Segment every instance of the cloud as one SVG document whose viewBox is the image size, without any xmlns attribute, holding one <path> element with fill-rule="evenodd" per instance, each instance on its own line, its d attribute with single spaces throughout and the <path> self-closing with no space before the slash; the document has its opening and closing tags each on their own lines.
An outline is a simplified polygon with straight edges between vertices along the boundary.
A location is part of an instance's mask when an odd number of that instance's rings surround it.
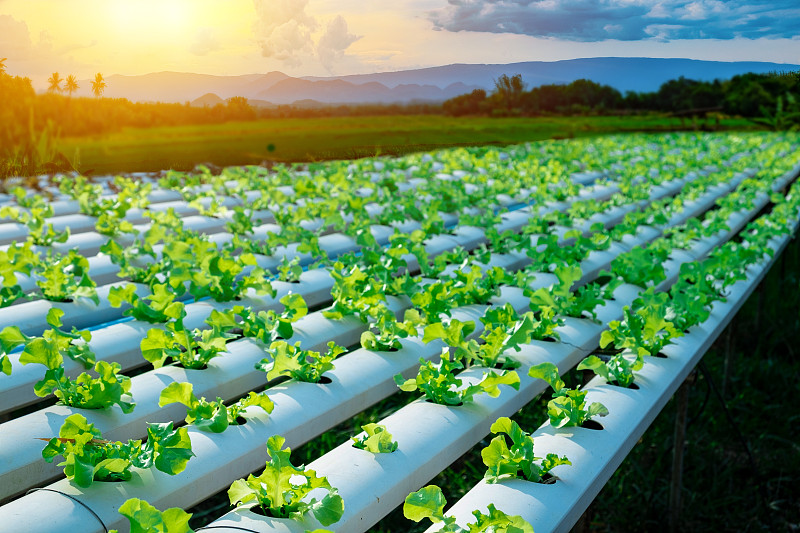
<svg viewBox="0 0 800 533">
<path fill-rule="evenodd" d="M 204 56 L 220 48 L 220 44 L 216 37 L 212 28 L 204 27 L 197 30 L 194 40 L 188 49 L 193 55 Z"/>
<path fill-rule="evenodd" d="M 313 53 L 314 45 L 311 34 L 317 28 L 317 20 L 305 12 L 309 0 L 254 0 L 257 18 L 253 26 L 254 33 L 261 50 L 262 56 L 279 60 L 290 66 L 297 66 L 302 63 L 301 56 Z"/>
<path fill-rule="evenodd" d="M 34 45 L 31 39 L 29 30 L 27 24 L 23 21 L 18 21 L 10 15 L 0 15 L 0 50 L 3 50 L 3 55 L 11 58 L 20 59 L 29 58 L 34 49 Z"/>
<path fill-rule="evenodd" d="M 343 58 L 345 50 L 353 43 L 363 37 L 349 33 L 347 22 L 340 14 L 328 23 L 324 33 L 319 39 L 317 43 L 317 55 L 321 64 L 328 70 L 332 71 L 335 62 Z"/>
<path fill-rule="evenodd" d="M 447 6 L 427 13 L 435 29 L 454 32 L 465 31 L 520 34 L 578 41 L 599 41 L 611 39 L 630 41 L 646 39 L 665 40 L 687 39 L 782 38 L 794 38 L 800 18 L 800 4 L 795 0 L 531 0 L 447 0 Z"/>
<path fill-rule="evenodd" d="M 6 66 L 9 74 L 26 76 L 32 78 L 35 87 L 42 88 L 47 77 L 52 72 L 57 71 L 62 73 L 79 71 L 83 66 L 66 54 L 73 49 L 68 47 L 56 49 L 50 35 L 46 32 L 41 32 L 35 42 L 31 36 L 27 23 L 8 15 L 0 15 L 0 57 L 7 57 Z"/>
<path fill-rule="evenodd" d="M 320 25 L 316 17 L 306 12 L 309 0 L 253 0 L 257 18 L 252 27 L 263 57 L 278 60 L 291 67 L 296 67 L 315 58 L 330 72 L 335 63 L 343 59 L 347 48 L 361 37 L 350 33 L 345 20 L 340 14 L 328 22 L 322 35 L 315 41 L 314 36 Z"/>
</svg>

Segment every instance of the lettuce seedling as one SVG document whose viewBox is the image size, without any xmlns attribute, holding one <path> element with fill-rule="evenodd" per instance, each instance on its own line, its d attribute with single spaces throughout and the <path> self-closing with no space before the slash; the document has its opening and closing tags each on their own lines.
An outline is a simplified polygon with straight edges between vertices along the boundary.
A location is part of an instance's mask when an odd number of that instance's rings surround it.
<svg viewBox="0 0 800 533">
<path fill-rule="evenodd" d="M 521 429 L 517 423 L 506 417 L 501 417 L 492 424 L 490 431 L 495 434 L 499 434 L 480 452 L 484 463 L 488 467 L 484 477 L 488 483 L 495 483 L 506 479 L 521 478 L 534 482 L 542 482 L 543 479 L 555 466 L 572 464 L 565 456 L 560 457 L 554 453 L 550 453 L 544 458 L 534 457 L 534 442 L 530 434 Z M 501 434 L 506 434 L 512 443 L 509 448 L 508 439 Z"/>
<path fill-rule="evenodd" d="M 7 206 L 0 207 L 0 217 L 6 217 L 26 226 L 28 229 L 29 241 L 38 246 L 51 246 L 56 243 L 62 243 L 66 242 L 70 234 L 69 228 L 62 231 L 56 231 L 52 223 L 46 222 L 46 219 L 53 216 L 53 210 L 51 205 L 42 203 L 29 207 L 28 211 L 21 211 L 15 207 Z"/>
<path fill-rule="evenodd" d="M 131 234 L 137 233 L 135 227 L 128 221 L 124 219 L 125 213 L 130 206 L 126 205 L 123 210 L 117 209 L 104 211 L 97 215 L 98 220 L 95 225 L 95 230 L 99 233 L 111 237 L 116 237 L 126 233 Z"/>
<path fill-rule="evenodd" d="M 254 254 L 246 253 L 234 257 L 227 253 L 215 249 L 200 251 L 200 261 L 192 266 L 184 275 L 189 282 L 189 292 L 197 299 L 208 296 L 219 302 L 231 301 L 241 297 L 248 289 L 252 289 L 259 295 L 265 295 L 274 296 L 276 292 L 269 280 L 270 272 L 258 266 Z M 250 273 L 246 275 L 242 274 L 246 266 L 253 266 Z M 178 276 L 175 280 L 171 279 L 170 283 L 174 286 L 182 277 Z"/>
<path fill-rule="evenodd" d="M 189 369 L 203 369 L 215 357 L 226 351 L 226 342 L 231 336 L 218 330 L 212 329 L 201 329 L 187 330 L 180 319 L 167 323 L 164 329 L 156 328 L 150 329 L 140 344 L 141 351 L 144 358 L 153 364 L 154 368 L 161 368 L 170 359 Z"/>
<path fill-rule="evenodd" d="M 663 264 L 668 258 L 668 251 L 658 247 L 640 247 L 636 246 L 629 251 L 618 256 L 611 262 L 611 272 L 601 271 L 600 276 L 609 275 L 615 279 L 621 279 L 625 282 L 647 288 L 649 284 L 657 285 L 667 278 Z"/>
<path fill-rule="evenodd" d="M 364 271 L 357 266 L 346 268 L 343 263 L 337 262 L 331 270 L 331 275 L 335 282 L 330 292 L 333 299 L 333 304 L 330 309 L 323 312 L 323 316 L 332 319 L 340 319 L 346 316 L 356 316 L 365 323 L 371 317 L 378 317 L 386 308 L 386 297 L 380 285 Z"/>
<path fill-rule="evenodd" d="M 43 364 L 49 368 L 52 367 L 42 361 L 42 354 L 47 353 L 44 359 L 53 361 L 52 368 L 63 365 L 63 354 L 87 368 L 91 368 L 95 364 L 96 358 L 88 344 L 91 339 L 91 332 L 84 330 L 79 330 L 74 327 L 69 331 L 61 329 L 63 325 L 61 318 L 64 314 L 63 310 L 56 308 L 51 308 L 46 315 L 46 322 L 51 328 L 43 332 L 42 337 L 28 337 L 23 335 L 19 329 L 15 327 L 15 333 L 9 332 L 10 339 L 19 340 L 21 335 L 25 337 L 26 346 L 21 357 L 21 363 L 31 362 Z"/>
<path fill-rule="evenodd" d="M 8 356 L 18 346 L 26 344 L 31 338 L 21 332 L 20 328 L 16 326 L 6 326 L 0 333 L 0 370 L 7 375 L 11 375 L 12 369 L 11 361 Z"/>
<path fill-rule="evenodd" d="M 0 288 L 0 308 L 10 305 L 17 300 L 26 296 L 18 282 L 17 274 L 23 274 L 29 277 L 40 261 L 39 256 L 32 249 L 32 245 L 29 240 L 22 244 L 12 243 L 4 250 L 0 250 L 0 278 L 2 281 Z"/>
<path fill-rule="evenodd" d="M 281 339 L 270 344 L 268 351 L 272 358 L 264 358 L 255 365 L 255 369 L 267 372 L 267 379 L 271 380 L 283 376 L 303 382 L 316 383 L 320 381 L 324 373 L 335 368 L 332 361 L 347 350 L 345 348 L 337 345 L 333 341 L 327 342 L 328 350 L 324 355 L 319 352 L 301 349 L 299 341 L 292 345 Z"/>
<path fill-rule="evenodd" d="M 72 249 L 65 255 L 49 254 L 47 260 L 43 261 L 38 265 L 37 272 L 42 278 L 36 282 L 42 292 L 42 296 L 47 300 L 59 302 L 67 302 L 80 297 L 86 297 L 99 306 L 99 298 L 96 293 L 96 284 L 89 276 L 89 261 Z"/>
<path fill-rule="evenodd" d="M 60 365 L 53 368 L 48 368 L 43 379 L 36 383 L 34 387 L 35 394 L 40 397 L 46 397 L 52 393 L 59 399 L 58 403 L 78 408 L 91 409 L 104 409 L 116 404 L 120 406 L 123 413 L 131 413 L 135 406 L 129 393 L 131 385 L 130 378 L 119 374 L 121 367 L 119 363 L 114 362 L 98 361 L 93 370 L 99 377 L 94 377 L 86 372 L 82 373 L 74 379 L 65 376 L 64 368 Z M 37 339 L 28 344 L 21 360 L 25 364 L 33 362 L 40 362 L 46 365 L 52 365 L 55 361 L 47 357 L 43 352 L 47 350 Z M 38 353 L 38 360 L 34 360 L 29 353 Z"/>
<path fill-rule="evenodd" d="M 66 418 L 59 431 L 59 437 L 50 439 L 41 453 L 46 462 L 52 462 L 56 456 L 63 456 L 65 460 L 57 466 L 64 466 L 64 475 L 80 487 L 88 487 L 95 481 L 126 481 L 131 479 L 130 467 L 147 468 L 153 467 L 170 475 L 178 474 L 184 470 L 189 459 L 194 455 L 191 449 L 191 442 L 186 428 L 173 429 L 172 423 L 156 424 L 148 424 L 146 444 L 142 444 L 142 440 L 130 440 L 126 443 L 103 440 L 100 432 L 80 414 L 74 414 Z"/>
<path fill-rule="evenodd" d="M 530 309 L 535 312 L 543 312 L 544 308 L 552 308 L 557 315 L 568 316 L 578 318 L 585 318 L 589 316 L 596 320 L 595 308 L 604 303 L 601 287 L 592 284 L 581 287 L 573 293 L 570 288 L 582 277 L 582 271 L 579 265 L 565 266 L 556 267 L 554 272 L 560 282 L 551 287 L 538 289 L 530 294 Z"/>
<path fill-rule="evenodd" d="M 237 205 L 232 208 L 230 220 L 226 223 L 226 227 L 229 232 L 236 236 L 252 235 L 255 225 L 252 217 L 253 213 L 253 209 L 246 206 Z"/>
<path fill-rule="evenodd" d="M 457 319 L 451 319 L 446 324 L 442 322 L 433 322 L 425 326 L 422 340 L 426 344 L 434 340 L 442 340 L 448 347 L 453 348 L 453 359 L 458 361 L 463 360 L 470 361 L 475 353 L 480 349 L 476 340 L 468 340 L 467 338 L 475 329 L 475 323 L 472 321 L 463 322 Z"/>
<path fill-rule="evenodd" d="M 438 365 L 420 358 L 421 365 L 416 377 L 406 380 L 400 374 L 394 375 L 394 381 L 401 390 L 408 392 L 419 390 L 424 393 L 427 400 L 434 403 L 452 406 L 457 406 L 473 400 L 475 395 L 485 393 L 492 397 L 497 397 L 500 393 L 499 385 L 504 384 L 519 390 L 520 380 L 516 372 L 509 371 L 498 374 L 491 370 L 480 382 L 461 388 L 464 381 L 456 377 L 453 371 L 463 369 L 464 365 L 458 360 L 450 360 L 449 350 L 444 348 L 441 355 L 441 361 Z"/>
<path fill-rule="evenodd" d="M 119 509 L 119 513 L 128 518 L 131 533 L 195 533 L 188 525 L 192 515 L 177 507 L 160 511 L 145 501 L 137 498 L 129 498 Z M 112 530 L 108 533 L 118 533 L 117 530 Z"/>
<path fill-rule="evenodd" d="M 292 324 L 307 315 L 308 309 L 307 305 L 301 294 L 288 293 L 278 301 L 284 305 L 284 310 L 279 314 L 272 310 L 254 312 L 250 307 L 236 306 L 223 312 L 213 310 L 205 323 L 221 331 L 230 331 L 240 329 L 243 336 L 256 339 L 268 345 L 279 338 L 288 339 L 292 337 L 294 332 Z"/>
<path fill-rule="evenodd" d="M 546 362 L 529 368 L 529 376 L 535 378 L 542 379 L 548 383 L 553 390 L 553 397 L 548 403 L 548 415 L 552 426 L 556 428 L 579 426 L 590 420 L 595 416 L 606 416 L 608 412 L 607 408 L 599 402 L 594 402 L 586 408 L 585 397 L 588 391 L 568 389 L 561 379 L 557 367 L 552 363 Z"/>
<path fill-rule="evenodd" d="M 294 257 L 290 260 L 287 259 L 287 256 L 283 256 L 280 263 L 277 268 L 278 272 L 278 280 L 286 282 L 299 282 L 301 276 L 303 272 L 303 268 L 300 264 L 300 257 Z"/>
<path fill-rule="evenodd" d="M 467 528 L 463 528 L 457 524 L 455 516 L 444 516 L 444 508 L 447 502 L 440 488 L 435 485 L 429 485 L 407 496 L 403 505 L 403 513 L 405 517 L 417 523 L 426 518 L 435 524 L 441 523 L 442 527 L 436 531 L 444 533 L 534 533 L 533 527 L 519 515 L 507 515 L 490 503 L 488 507 L 488 515 L 478 510 L 472 511 L 477 521 L 473 524 L 467 524 Z"/>
<path fill-rule="evenodd" d="M 178 296 L 171 290 L 169 285 L 156 283 L 151 286 L 152 295 L 141 297 L 136 293 L 136 284 L 130 283 L 123 286 L 112 287 L 109 292 L 108 299 L 111 306 L 116 308 L 126 303 L 131 307 L 123 312 L 123 316 L 129 316 L 135 319 L 151 323 L 163 323 L 173 320 L 182 319 L 185 315 L 184 304 L 174 299 Z"/>
<path fill-rule="evenodd" d="M 388 431 L 385 426 L 374 423 L 370 423 L 360 427 L 365 433 L 360 436 L 352 437 L 353 446 L 374 453 L 390 453 L 394 451 L 398 448 L 398 443 L 394 441 L 392 435 Z"/>
<path fill-rule="evenodd" d="M 267 449 L 270 459 L 263 473 L 258 476 L 250 475 L 245 479 L 235 480 L 228 491 L 231 504 L 237 506 L 251 502 L 255 502 L 264 514 L 276 518 L 284 518 L 300 520 L 310 512 L 322 525 L 327 526 L 340 520 L 344 510 L 344 503 L 336 488 L 332 487 L 325 477 L 318 477 L 314 471 L 294 466 L 290 459 L 290 448 L 283 448 L 286 439 L 276 434 L 267 440 Z M 320 500 L 308 496 L 317 489 L 327 490 L 327 494 Z"/>
<path fill-rule="evenodd" d="M 91 339 L 91 332 L 74 329 L 69 333 L 60 329 L 63 311 L 54 308 L 48 312 L 47 321 L 51 328 L 43 333 L 42 337 L 26 337 L 18 330 L 9 332 L 7 327 L 0 335 L 3 345 L 19 344 L 23 339 L 25 346 L 20 356 L 20 364 L 41 364 L 47 368 L 43 379 L 35 384 L 34 391 L 37 396 L 46 397 L 52 393 L 59 399 L 59 403 L 79 408 L 94 409 L 104 409 L 116 404 L 126 413 L 131 412 L 135 405 L 132 401 L 129 393 L 131 385 L 130 378 L 119 374 L 121 366 L 115 362 L 95 361 L 95 356 L 87 344 Z M 93 366 L 98 378 L 85 372 L 73 379 L 66 376 L 63 365 L 64 354 L 88 368 Z"/>
<path fill-rule="evenodd" d="M 120 268 L 118 276 L 134 282 L 149 285 L 157 282 L 158 276 L 162 271 L 162 264 L 157 259 L 157 255 L 153 248 L 153 244 L 159 240 L 164 235 L 156 232 L 161 227 L 153 225 L 148 231 L 144 239 L 136 239 L 134 243 L 124 248 L 111 238 L 100 248 L 100 252 L 108 256 L 114 264 Z M 142 263 L 144 258 L 151 258 L 143 267 L 136 263 Z"/>
<path fill-rule="evenodd" d="M 394 314 L 388 311 L 379 317 L 369 330 L 362 332 L 360 339 L 361 346 L 366 349 L 376 351 L 390 351 L 399 350 L 402 346 L 400 339 L 409 337 L 417 334 L 415 318 L 416 313 L 412 309 L 407 309 L 405 313 L 405 321 L 399 321 L 395 318 Z M 377 333 L 371 330 L 376 329 Z"/>
<path fill-rule="evenodd" d="M 193 392 L 193 384 L 186 382 L 173 382 L 162 390 L 159 397 L 159 407 L 174 403 L 180 403 L 187 407 L 186 423 L 195 425 L 198 429 L 215 433 L 221 433 L 230 425 L 239 425 L 238 419 L 246 408 L 252 406 L 259 407 L 269 414 L 274 408 L 273 402 L 264 394 L 258 394 L 252 391 L 245 397 L 229 406 L 224 405 L 223 400 L 219 397 L 211 403 L 204 398 L 197 398 Z"/>
<path fill-rule="evenodd" d="M 609 383 L 614 383 L 620 386 L 628 388 L 632 385 L 635 379 L 634 372 L 640 370 L 644 365 L 644 361 L 641 355 L 628 356 L 623 352 L 610 357 L 602 358 L 595 355 L 591 355 L 586 358 L 578 365 L 577 370 L 590 370 L 602 377 Z"/>
<path fill-rule="evenodd" d="M 671 343 L 671 339 L 682 336 L 682 332 L 676 329 L 672 321 L 675 315 L 671 307 L 668 293 L 655 293 L 650 289 L 644 293 L 632 303 L 633 308 L 627 306 L 623 309 L 624 317 L 623 321 L 609 321 L 608 328 L 601 335 L 599 344 L 602 349 L 612 344 L 617 349 L 630 349 L 638 356 L 655 356 L 662 350 L 664 346 Z"/>
<path fill-rule="evenodd" d="M 452 280 L 439 281 L 423 286 L 420 291 L 414 293 L 411 297 L 412 304 L 415 306 L 426 323 L 432 323 L 441 321 L 441 315 L 450 316 L 453 303 L 450 297 L 450 290 L 453 284 Z"/>
<path fill-rule="evenodd" d="M 474 265 L 466 272 L 462 269 L 457 269 L 452 276 L 455 282 L 451 289 L 454 300 L 454 306 L 458 306 L 474 304 L 488 304 L 492 298 L 500 294 L 500 285 L 508 279 L 505 270 L 498 267 L 493 267 L 484 272 L 478 265 Z"/>
</svg>

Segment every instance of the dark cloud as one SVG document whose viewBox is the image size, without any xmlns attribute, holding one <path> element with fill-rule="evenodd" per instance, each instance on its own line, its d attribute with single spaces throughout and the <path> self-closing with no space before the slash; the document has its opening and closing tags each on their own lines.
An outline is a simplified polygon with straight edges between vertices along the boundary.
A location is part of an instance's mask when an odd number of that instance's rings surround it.
<svg viewBox="0 0 800 533">
<path fill-rule="evenodd" d="M 692 39 L 773 38 L 796 38 L 800 18 L 800 0 L 751 1 L 741 0 L 467 0 L 447 0 L 447 6 L 429 13 L 435 29 L 450 31 L 468 31 L 523 34 L 539 37 L 550 37 L 576 41 L 627 40 L 655 39 L 660 40 Z"/>
</svg>

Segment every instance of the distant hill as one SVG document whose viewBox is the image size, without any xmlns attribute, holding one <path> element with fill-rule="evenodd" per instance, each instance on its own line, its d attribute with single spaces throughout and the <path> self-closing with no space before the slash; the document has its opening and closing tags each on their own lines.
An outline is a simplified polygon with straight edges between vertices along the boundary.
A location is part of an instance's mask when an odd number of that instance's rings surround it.
<svg viewBox="0 0 800 533">
<path fill-rule="evenodd" d="M 761 73 L 799 69 L 798 65 L 761 62 L 729 62 L 651 58 L 620 58 L 609 57 L 576 59 L 551 62 L 536 61 L 505 64 L 456 64 L 412 70 L 343 76 L 294 78 L 280 72 L 234 76 L 218 76 L 186 73 L 164 72 L 135 76 L 112 75 L 107 77 L 105 96 L 127 98 L 134 101 L 190 102 L 204 98 L 210 93 L 223 100 L 235 96 L 243 96 L 253 100 L 267 100 L 261 105 L 289 104 L 301 100 L 313 100 L 319 103 L 382 103 L 424 101 L 441 101 L 477 88 L 492 89 L 494 79 L 504 74 L 521 74 L 529 88 L 545 84 L 566 83 L 583 78 L 612 86 L 621 91 L 655 91 L 664 82 L 681 76 L 698 80 L 728 79 L 735 75 L 750 72 Z M 77 96 L 91 96 L 91 80 L 80 80 Z"/>
<path fill-rule="evenodd" d="M 601 57 L 565 60 L 552 62 L 538 61 L 503 64 L 456 64 L 412 70 L 332 77 L 303 77 L 307 80 L 341 80 L 356 84 L 378 82 L 391 87 L 401 84 L 430 84 L 442 87 L 454 82 L 490 89 L 494 86 L 493 80 L 504 74 L 512 75 L 519 73 L 530 88 L 547 84 L 565 84 L 583 78 L 614 87 L 621 91 L 655 91 L 666 81 L 682 76 L 697 80 L 708 81 L 728 79 L 736 75 L 750 72 L 761 73 L 799 69 L 800 65 L 763 62 L 731 62 L 709 61 L 675 58 L 647 58 Z"/>
<path fill-rule="evenodd" d="M 218 76 L 201 74 L 168 72 L 161 72 L 135 76 L 113 75 L 106 77 L 107 86 L 103 94 L 107 97 L 118 98 L 127 98 L 133 101 L 151 101 L 174 102 L 182 103 L 196 99 L 208 93 L 213 93 L 224 99 L 234 96 L 240 95 L 240 88 L 264 76 L 260 74 L 253 74 L 237 76 Z M 79 89 L 75 96 L 91 96 L 91 80 L 79 80 Z"/>
<path fill-rule="evenodd" d="M 212 107 L 218 104 L 225 104 L 225 100 L 213 93 L 208 93 L 204 95 L 190 102 L 191 107 Z"/>
</svg>

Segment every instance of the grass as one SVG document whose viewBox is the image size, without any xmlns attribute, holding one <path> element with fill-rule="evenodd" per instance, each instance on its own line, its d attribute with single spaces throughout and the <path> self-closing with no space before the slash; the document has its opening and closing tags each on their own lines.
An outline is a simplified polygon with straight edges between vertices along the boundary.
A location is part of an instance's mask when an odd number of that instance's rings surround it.
<svg viewBox="0 0 800 533">
<path fill-rule="evenodd" d="M 289 162 L 347 159 L 378 155 L 394 155 L 454 146 L 503 145 L 553 138 L 568 138 L 622 132 L 659 132 L 691 129 L 695 126 L 718 127 L 714 124 L 697 125 L 687 120 L 657 115 L 639 116 L 552 117 L 522 118 L 449 117 L 433 115 L 275 119 L 207 125 L 128 129 L 102 137 L 76 137 L 60 139 L 56 149 L 71 157 L 75 156 L 78 169 L 85 173 L 105 173 L 192 169 L 197 163 L 212 163 L 218 166 L 256 164 L 266 161 Z M 718 126 L 722 129 L 747 129 L 753 126 L 743 119 L 726 119 Z"/>
</svg>

